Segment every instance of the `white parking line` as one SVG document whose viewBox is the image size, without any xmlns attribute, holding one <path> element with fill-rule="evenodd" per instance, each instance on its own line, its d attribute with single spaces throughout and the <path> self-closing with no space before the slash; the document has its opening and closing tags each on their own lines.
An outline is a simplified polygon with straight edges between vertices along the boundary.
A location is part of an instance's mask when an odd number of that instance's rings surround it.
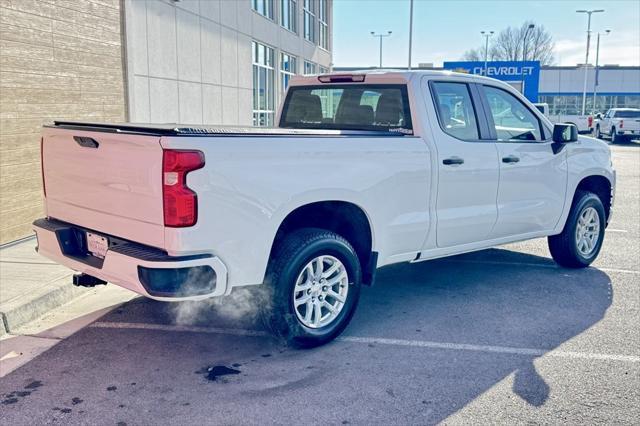
<svg viewBox="0 0 640 426">
<path fill-rule="evenodd" d="M 599 268 L 595 267 L 592 269 L 597 269 L 606 272 L 615 272 L 619 273 L 636 274 L 636 275 L 640 274 L 640 271 L 629 270 L 625 269 L 607 268 Z"/>
<path fill-rule="evenodd" d="M 541 349 L 480 345 L 454 343 L 370 337 L 344 336 L 335 339 L 341 342 L 385 345 L 407 347 L 414 347 L 434 349 L 481 352 L 533 356 L 547 356 L 571 359 L 614 361 L 635 363 L 640 362 L 640 356 L 580 352 L 551 349 Z M 122 329 L 190 332 L 212 334 L 218 334 L 240 336 L 268 336 L 265 332 L 253 330 L 173 325 L 137 323 L 105 322 L 96 322 L 91 325 L 92 328 Z"/>
<path fill-rule="evenodd" d="M 90 325 L 90 327 L 95 328 L 126 329 L 154 330 L 165 331 L 176 331 L 215 334 L 222 334 L 240 336 L 266 336 L 269 334 L 261 331 L 242 329 L 226 328 L 204 327 L 195 326 L 173 325 L 158 324 L 138 323 L 114 322 L 96 322 Z"/>
<path fill-rule="evenodd" d="M 608 228 L 607 227 L 606 232 L 623 233 L 628 233 L 628 231 L 623 229 L 614 229 Z"/>
</svg>

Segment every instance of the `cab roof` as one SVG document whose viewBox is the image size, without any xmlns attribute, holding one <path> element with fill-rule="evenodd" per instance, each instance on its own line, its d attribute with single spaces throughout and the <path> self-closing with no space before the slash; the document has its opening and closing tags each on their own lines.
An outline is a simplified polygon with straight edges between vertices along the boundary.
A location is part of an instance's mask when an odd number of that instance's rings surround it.
<svg viewBox="0 0 640 426">
<path fill-rule="evenodd" d="M 326 74 L 300 75 L 293 76 L 290 82 L 293 85 L 306 85 L 324 83 L 332 83 L 332 77 L 336 79 L 335 83 L 350 83 L 345 78 L 350 76 L 354 76 L 353 83 L 376 83 L 380 84 L 389 83 L 407 83 L 416 77 L 425 76 L 441 79 L 456 79 L 463 78 L 468 80 L 487 81 L 495 82 L 495 79 L 474 74 L 463 73 L 445 70 L 414 70 L 380 69 L 372 70 L 358 70 L 343 72 L 335 72 Z M 364 81 L 360 80 L 360 76 L 364 76 Z M 328 81 L 320 81 L 324 79 Z"/>
</svg>

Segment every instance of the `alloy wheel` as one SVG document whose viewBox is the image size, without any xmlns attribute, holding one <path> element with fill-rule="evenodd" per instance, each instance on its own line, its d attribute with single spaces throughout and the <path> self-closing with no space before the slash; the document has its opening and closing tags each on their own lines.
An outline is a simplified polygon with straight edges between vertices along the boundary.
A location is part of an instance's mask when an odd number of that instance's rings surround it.
<svg viewBox="0 0 640 426">
<path fill-rule="evenodd" d="M 592 207 L 588 207 L 582 211 L 578 218 L 578 222 L 576 228 L 575 238 L 576 246 L 581 255 L 588 258 L 595 250 L 600 236 L 600 220 L 599 215 L 596 209 Z"/>
<path fill-rule="evenodd" d="M 308 262 L 297 277 L 293 292 L 294 310 L 299 321 L 308 328 L 317 329 L 327 326 L 337 318 L 345 304 L 349 287 L 349 279 L 347 270 L 343 263 L 334 256 L 326 255 L 320 255 Z"/>
</svg>

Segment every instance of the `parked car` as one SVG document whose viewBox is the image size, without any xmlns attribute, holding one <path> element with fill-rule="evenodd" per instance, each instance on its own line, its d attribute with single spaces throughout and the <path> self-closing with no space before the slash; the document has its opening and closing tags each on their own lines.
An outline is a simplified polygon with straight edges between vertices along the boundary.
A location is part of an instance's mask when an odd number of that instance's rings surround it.
<svg viewBox="0 0 640 426">
<path fill-rule="evenodd" d="M 229 129 L 172 125 L 103 124 L 58 121 L 43 128 L 42 162 L 46 217 L 33 222 L 40 254 L 77 271 L 76 284 L 93 285 L 107 281 L 160 301 L 196 300 L 230 294 L 237 287 L 260 284 L 270 291 L 262 303 L 264 317 L 276 333 L 298 346 L 316 346 L 341 334 L 355 312 L 362 285 L 372 285 L 378 267 L 401 262 L 416 262 L 478 250 L 530 238 L 547 237 L 552 257 L 562 266 L 580 269 L 597 258 L 611 214 L 616 177 L 607 143 L 578 136 L 575 125 L 554 125 L 518 92 L 505 83 L 479 76 L 435 71 L 408 72 L 380 72 L 293 77 L 274 129 L 242 128 Z"/>
<path fill-rule="evenodd" d="M 606 135 L 611 139 L 611 143 L 626 142 L 631 140 L 640 138 L 640 109 L 632 108 L 613 108 L 608 110 L 604 116 L 597 117 L 595 125 L 595 137 L 601 139 Z"/>
<path fill-rule="evenodd" d="M 535 103 L 534 106 L 548 118 L 553 123 L 569 123 L 575 125 L 580 133 L 584 134 L 588 134 L 592 132 L 593 129 L 594 115 L 583 115 L 576 111 L 568 111 L 568 113 L 562 114 L 550 114 L 548 104 L 544 103 Z"/>
</svg>

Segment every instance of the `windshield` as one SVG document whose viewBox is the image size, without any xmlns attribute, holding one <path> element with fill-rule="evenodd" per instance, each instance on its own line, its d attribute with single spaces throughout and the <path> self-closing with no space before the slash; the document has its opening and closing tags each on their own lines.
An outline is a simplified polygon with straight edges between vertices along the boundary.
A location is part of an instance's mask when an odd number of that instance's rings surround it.
<svg viewBox="0 0 640 426">
<path fill-rule="evenodd" d="M 615 111 L 615 118 L 640 118 L 640 110 L 623 110 L 619 111 Z"/>
<path fill-rule="evenodd" d="M 406 85 L 398 85 L 334 84 L 336 85 L 309 86 L 291 87 L 288 92 L 283 110 L 280 127 L 291 128 L 392 131 L 406 133 L 412 133 L 412 127 Z"/>
</svg>

